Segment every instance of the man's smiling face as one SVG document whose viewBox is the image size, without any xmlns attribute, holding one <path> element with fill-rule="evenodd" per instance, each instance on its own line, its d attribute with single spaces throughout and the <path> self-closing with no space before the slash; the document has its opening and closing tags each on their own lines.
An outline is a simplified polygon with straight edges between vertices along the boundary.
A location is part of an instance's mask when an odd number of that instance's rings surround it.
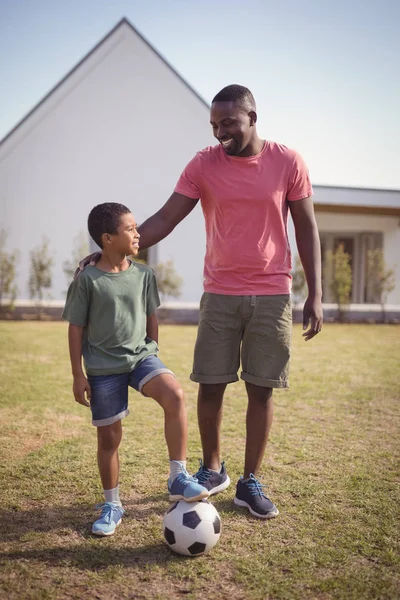
<svg viewBox="0 0 400 600">
<path fill-rule="evenodd" d="M 248 111 L 243 107 L 234 102 L 217 101 L 213 103 L 211 107 L 210 120 L 214 136 L 221 144 L 227 154 L 231 156 L 246 156 L 246 148 L 252 140 L 255 130 L 253 126 L 256 120 L 256 116 L 254 111 Z"/>
</svg>

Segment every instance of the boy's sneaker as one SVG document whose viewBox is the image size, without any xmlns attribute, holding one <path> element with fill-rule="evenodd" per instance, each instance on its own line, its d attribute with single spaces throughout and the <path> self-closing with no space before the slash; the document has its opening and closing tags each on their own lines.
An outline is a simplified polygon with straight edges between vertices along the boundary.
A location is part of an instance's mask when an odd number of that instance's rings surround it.
<svg viewBox="0 0 400 600">
<path fill-rule="evenodd" d="M 101 517 L 93 523 L 92 529 L 92 533 L 99 536 L 109 536 L 114 534 L 116 528 L 121 522 L 122 517 L 124 513 L 123 507 L 110 502 L 106 502 L 103 504 L 96 505 L 96 509 L 102 508 Z"/>
<path fill-rule="evenodd" d="M 168 480 L 169 499 L 171 502 L 175 501 L 184 500 L 187 502 L 193 502 L 201 500 L 208 497 L 209 493 L 207 489 L 198 483 L 197 479 L 195 477 L 191 477 L 185 469 L 171 481 L 171 479 Z"/>
<path fill-rule="evenodd" d="M 230 484 L 230 479 L 227 473 L 223 462 L 222 461 L 220 473 L 218 473 L 205 467 L 202 460 L 199 460 L 200 468 L 194 476 L 199 482 L 202 485 L 208 490 L 210 496 L 218 493 L 223 491 L 227 489 Z"/>
<path fill-rule="evenodd" d="M 264 486 L 260 483 L 260 481 L 251 473 L 249 479 L 245 480 L 242 478 L 238 481 L 236 495 L 234 499 L 234 505 L 243 506 L 247 507 L 252 515 L 260 518 L 267 519 L 275 517 L 279 514 L 279 511 L 269 498 L 264 494 L 263 490 Z"/>
</svg>

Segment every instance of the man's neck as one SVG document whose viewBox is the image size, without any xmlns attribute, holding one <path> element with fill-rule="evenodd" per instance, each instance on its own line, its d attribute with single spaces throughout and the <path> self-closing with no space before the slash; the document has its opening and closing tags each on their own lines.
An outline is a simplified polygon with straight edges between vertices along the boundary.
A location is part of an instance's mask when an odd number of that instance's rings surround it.
<svg viewBox="0 0 400 600">
<path fill-rule="evenodd" d="M 265 144 L 265 140 L 263 140 L 257 136 L 254 140 L 251 141 L 240 156 L 241 157 L 249 157 L 254 156 L 260 153 L 263 149 Z"/>
<path fill-rule="evenodd" d="M 110 252 L 105 252 L 103 249 L 100 259 L 96 265 L 96 267 L 103 271 L 107 272 L 116 273 L 124 271 L 128 269 L 130 265 L 130 261 L 124 256 Z"/>
</svg>

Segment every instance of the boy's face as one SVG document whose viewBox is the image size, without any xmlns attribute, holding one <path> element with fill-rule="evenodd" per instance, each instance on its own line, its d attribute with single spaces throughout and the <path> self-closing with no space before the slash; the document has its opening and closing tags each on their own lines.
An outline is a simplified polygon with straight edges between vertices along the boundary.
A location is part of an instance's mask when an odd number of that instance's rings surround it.
<svg viewBox="0 0 400 600">
<path fill-rule="evenodd" d="M 104 234 L 105 238 L 105 246 L 122 255 L 137 255 L 139 251 L 139 241 L 140 235 L 137 230 L 137 225 L 133 216 L 132 213 L 126 213 L 121 216 L 119 226 L 116 234 Z"/>
</svg>

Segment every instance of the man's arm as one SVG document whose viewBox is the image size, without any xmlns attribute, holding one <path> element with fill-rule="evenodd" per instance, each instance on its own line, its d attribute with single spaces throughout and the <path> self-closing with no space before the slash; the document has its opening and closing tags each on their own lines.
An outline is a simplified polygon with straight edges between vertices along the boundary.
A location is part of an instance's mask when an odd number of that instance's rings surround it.
<svg viewBox="0 0 400 600">
<path fill-rule="evenodd" d="M 153 314 L 147 317 L 147 322 L 146 329 L 147 337 L 148 337 L 158 343 L 158 321 L 157 317 L 155 313 L 153 313 Z"/>
<path fill-rule="evenodd" d="M 322 306 L 321 256 L 321 252 L 319 235 L 313 207 L 312 196 L 301 200 L 289 201 L 289 206 L 295 229 L 297 246 L 305 274 L 308 287 L 308 297 L 305 303 L 303 311 L 303 330 L 309 328 L 303 335 L 306 341 L 310 339 L 321 331 L 323 319 Z"/>
<path fill-rule="evenodd" d="M 89 400 L 90 402 L 91 391 L 90 386 L 84 374 L 82 367 L 82 343 L 84 327 L 71 324 L 69 326 L 68 334 L 70 357 L 73 379 L 73 392 L 76 402 L 77 402 L 85 406 L 90 406 Z M 87 400 L 85 397 L 85 391 L 86 392 Z"/>
<path fill-rule="evenodd" d="M 139 226 L 138 231 L 140 235 L 139 248 L 144 249 L 154 245 L 169 235 L 173 230 L 195 207 L 199 199 L 194 199 L 179 193 L 174 192 L 160 210 L 150 217 L 143 223 Z"/>
</svg>

